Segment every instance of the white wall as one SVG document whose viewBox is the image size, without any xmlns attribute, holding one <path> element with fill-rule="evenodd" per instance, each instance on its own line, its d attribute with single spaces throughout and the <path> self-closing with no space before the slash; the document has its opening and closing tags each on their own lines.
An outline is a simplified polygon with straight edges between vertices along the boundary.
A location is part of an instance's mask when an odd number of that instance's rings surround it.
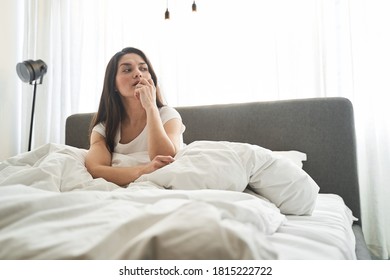
<svg viewBox="0 0 390 280">
<path fill-rule="evenodd" d="M 2 0 L 0 6 L 0 19 L 1 33 L 0 56 L 0 144 L 0 161 L 19 153 L 20 145 L 11 145 L 16 141 L 27 141 L 24 139 L 15 139 L 10 135 L 19 135 L 13 131 L 21 129 L 21 120 L 18 113 L 22 108 L 20 95 L 22 84 L 16 73 L 16 64 L 22 60 L 22 52 L 23 32 L 17 32 L 22 29 L 24 23 L 23 18 L 24 14 L 23 7 L 23 0 Z"/>
</svg>

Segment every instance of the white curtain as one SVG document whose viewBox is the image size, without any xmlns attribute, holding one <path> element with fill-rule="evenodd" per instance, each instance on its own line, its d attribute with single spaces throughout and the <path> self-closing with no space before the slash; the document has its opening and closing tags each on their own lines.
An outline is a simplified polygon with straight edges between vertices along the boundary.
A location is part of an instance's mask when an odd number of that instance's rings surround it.
<svg viewBox="0 0 390 280">
<path fill-rule="evenodd" d="M 379 258 L 389 258 L 390 244 L 390 224 L 385 217 L 390 216 L 390 118 L 387 97 L 390 93 L 389 79 L 390 75 L 390 2 L 386 0 L 255 0 L 230 1 L 224 0 L 197 0 L 198 12 L 191 12 L 192 0 L 79 0 L 25 0 L 22 4 L 24 11 L 23 48 L 20 59 L 43 59 L 50 67 L 42 85 L 38 87 L 33 144 L 33 148 L 48 142 L 64 143 L 64 127 L 66 117 L 73 113 L 96 111 L 99 101 L 105 68 L 108 61 L 115 52 L 129 45 L 143 49 L 151 60 L 160 80 L 162 89 L 168 104 L 174 106 L 333 96 L 347 97 L 352 101 L 355 109 L 363 224 L 365 237 L 372 253 Z M 17 110 L 20 130 L 11 130 L 11 139 L 20 139 L 13 144 L 12 151 L 21 152 L 26 151 L 27 135 L 31 101 L 30 86 L 25 85 L 16 88 L 23 107 Z M 167 4 L 171 15 L 170 21 L 163 20 Z M 15 110 L 11 107 L 4 110 Z"/>
</svg>

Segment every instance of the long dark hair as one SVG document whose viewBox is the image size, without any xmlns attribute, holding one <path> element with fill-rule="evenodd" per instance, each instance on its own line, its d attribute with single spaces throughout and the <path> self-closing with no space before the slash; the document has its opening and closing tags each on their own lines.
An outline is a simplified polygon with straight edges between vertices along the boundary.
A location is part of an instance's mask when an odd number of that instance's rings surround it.
<svg viewBox="0 0 390 280">
<path fill-rule="evenodd" d="M 116 53 L 109 62 L 106 69 L 102 93 L 98 110 L 93 119 L 91 125 L 91 129 L 98 124 L 102 122 L 105 126 L 106 142 L 107 147 L 111 153 L 114 151 L 115 141 L 115 137 L 122 119 L 125 113 L 125 110 L 120 95 L 116 90 L 116 75 L 119 61 L 123 55 L 133 53 L 138 55 L 146 62 L 153 81 L 156 87 L 156 104 L 159 109 L 164 106 L 158 84 L 157 77 L 149 60 L 144 53 L 140 50 L 132 47 L 128 47 Z"/>
</svg>

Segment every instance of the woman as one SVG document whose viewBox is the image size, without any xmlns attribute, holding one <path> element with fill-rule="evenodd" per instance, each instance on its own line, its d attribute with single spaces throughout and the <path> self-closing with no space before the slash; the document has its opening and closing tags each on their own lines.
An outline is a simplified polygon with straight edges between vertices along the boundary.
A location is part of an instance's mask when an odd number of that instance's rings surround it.
<svg viewBox="0 0 390 280">
<path fill-rule="evenodd" d="M 93 121 L 90 142 L 90 148 L 86 157 L 86 167 L 94 178 L 102 178 L 122 186 L 129 184 L 144 174 L 150 173 L 174 161 L 174 156 L 183 144 L 182 134 L 185 128 L 178 112 L 174 109 L 163 104 L 157 82 L 157 78 L 151 64 L 143 52 L 135 48 L 125 48 L 113 56 L 107 66 L 101 98 L 98 111 Z M 121 167 L 112 167 L 112 156 L 113 152 L 124 154 L 143 152 L 148 153 L 149 159 L 147 163 L 135 166 Z"/>
</svg>

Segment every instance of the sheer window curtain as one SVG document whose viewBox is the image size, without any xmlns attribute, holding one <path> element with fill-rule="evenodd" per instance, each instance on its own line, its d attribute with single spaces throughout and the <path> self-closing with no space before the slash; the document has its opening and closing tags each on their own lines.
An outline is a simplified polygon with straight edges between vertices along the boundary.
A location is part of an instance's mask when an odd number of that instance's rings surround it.
<svg viewBox="0 0 390 280">
<path fill-rule="evenodd" d="M 19 59 L 44 59 L 49 68 L 43 85 L 38 87 L 33 148 L 48 142 L 64 143 L 65 118 L 73 113 L 96 111 L 99 101 L 105 68 L 108 61 L 115 52 L 126 46 L 134 46 L 143 49 L 150 58 L 157 73 L 167 103 L 174 106 L 333 96 L 348 97 L 353 103 L 355 109 L 363 222 L 363 229 L 368 244 L 373 254 L 380 258 L 389 258 L 390 244 L 390 225 L 385 218 L 390 214 L 390 174 L 390 118 L 386 96 L 390 93 L 389 79 L 390 75 L 390 34 L 387 29 L 390 24 L 390 3 L 386 0 L 289 0 L 197 1 L 199 11 L 195 14 L 191 12 L 192 1 L 169 0 L 170 20 L 165 22 L 163 15 L 168 1 L 146 0 L 142 1 L 128 0 L 24 0 L 23 5 L 24 10 L 23 49 Z M 31 105 L 30 88 L 24 85 L 18 89 L 23 109 L 18 111 L 21 129 L 12 131 L 11 139 L 26 139 Z M 27 141 L 15 141 L 12 151 L 22 152 L 26 150 Z"/>
</svg>

